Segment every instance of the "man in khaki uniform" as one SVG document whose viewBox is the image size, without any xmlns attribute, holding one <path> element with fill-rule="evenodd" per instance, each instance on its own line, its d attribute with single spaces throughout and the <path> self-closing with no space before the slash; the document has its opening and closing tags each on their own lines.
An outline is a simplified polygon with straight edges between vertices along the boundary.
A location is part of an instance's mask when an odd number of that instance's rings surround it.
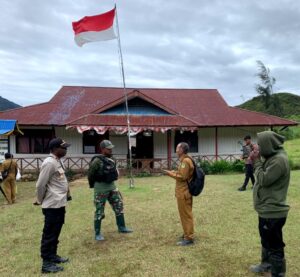
<svg viewBox="0 0 300 277">
<path fill-rule="evenodd" d="M 175 179 L 176 183 L 175 195 L 177 200 L 178 209 L 184 233 L 183 238 L 176 244 L 180 246 L 186 246 L 194 243 L 194 224 L 192 210 L 192 205 L 193 201 L 192 196 L 189 192 L 188 186 L 187 182 L 190 181 L 193 175 L 194 167 L 193 163 L 190 157 L 187 155 L 189 148 L 188 143 L 182 142 L 177 145 L 176 149 L 176 153 L 180 161 L 180 163 L 177 171 L 171 170 L 173 171 L 165 170 L 167 175 Z"/>
<path fill-rule="evenodd" d="M 5 193 L 7 201 L 7 204 L 11 204 L 15 203 L 16 199 L 16 177 L 18 168 L 17 163 L 13 158 L 12 154 L 8 153 L 5 153 L 5 160 L 2 165 L 2 171 L 6 170 L 10 170 L 9 171 L 8 177 L 3 180 L 3 189 Z"/>
</svg>

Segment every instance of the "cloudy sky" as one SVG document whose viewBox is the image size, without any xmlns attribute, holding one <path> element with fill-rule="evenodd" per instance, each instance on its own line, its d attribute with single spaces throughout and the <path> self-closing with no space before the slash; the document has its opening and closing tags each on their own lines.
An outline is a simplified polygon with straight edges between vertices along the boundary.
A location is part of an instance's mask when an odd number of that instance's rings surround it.
<svg viewBox="0 0 300 277">
<path fill-rule="evenodd" d="M 174 0 L 170 1 L 160 0 L 118 0 L 117 5 L 126 80 L 127 87 L 178 88 L 217 88 L 230 106 L 237 105 L 257 95 L 253 86 L 260 81 L 255 75 L 258 71 L 256 61 L 260 60 L 271 70 L 271 74 L 277 79 L 275 91 L 287 91 L 300 95 L 300 1 L 291 0 L 225 0 Z M 53 0 L 49 1 L 35 0 L 1 0 L 0 53 L 0 96 L 24 106 L 48 101 L 63 85 L 122 87 L 119 63 L 117 40 L 85 44 L 81 49 L 75 44 L 71 22 L 76 21 L 84 16 L 103 13 L 113 8 L 115 1 L 109 0 Z"/>
</svg>

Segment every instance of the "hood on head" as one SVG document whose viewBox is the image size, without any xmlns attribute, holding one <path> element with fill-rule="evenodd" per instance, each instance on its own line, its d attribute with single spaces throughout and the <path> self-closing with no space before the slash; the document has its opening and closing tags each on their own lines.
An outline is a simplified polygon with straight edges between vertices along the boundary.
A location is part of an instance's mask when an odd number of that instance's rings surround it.
<svg viewBox="0 0 300 277">
<path fill-rule="evenodd" d="M 284 137 L 272 131 L 265 131 L 257 134 L 258 139 L 258 143 L 261 156 L 266 157 L 267 157 L 271 156 L 275 154 L 280 150 L 281 150 L 285 139 Z"/>
</svg>

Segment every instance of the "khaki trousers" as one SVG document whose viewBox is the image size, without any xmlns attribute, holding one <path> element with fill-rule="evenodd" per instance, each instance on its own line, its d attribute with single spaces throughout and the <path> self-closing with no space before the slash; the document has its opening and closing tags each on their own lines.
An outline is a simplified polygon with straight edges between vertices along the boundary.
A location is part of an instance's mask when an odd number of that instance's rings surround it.
<svg viewBox="0 0 300 277">
<path fill-rule="evenodd" d="M 177 197 L 177 201 L 178 209 L 182 226 L 183 228 L 184 235 L 184 239 L 189 240 L 193 240 L 194 238 L 194 223 L 193 219 L 192 208 L 193 198 L 191 197 L 187 198 L 183 197 Z"/>
<path fill-rule="evenodd" d="M 3 183 L 3 189 L 5 193 L 8 203 L 11 204 L 15 202 L 16 198 L 16 188 L 15 179 L 9 176 L 9 177 L 6 178 Z"/>
</svg>

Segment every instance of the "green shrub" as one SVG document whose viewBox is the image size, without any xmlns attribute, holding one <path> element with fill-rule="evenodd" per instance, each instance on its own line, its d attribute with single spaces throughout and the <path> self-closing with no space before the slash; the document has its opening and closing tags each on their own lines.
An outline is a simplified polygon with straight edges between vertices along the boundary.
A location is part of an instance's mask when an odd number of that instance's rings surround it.
<svg viewBox="0 0 300 277">
<path fill-rule="evenodd" d="M 144 171 L 140 172 L 139 172 L 135 174 L 134 173 L 134 177 L 139 178 L 146 177 L 150 177 L 153 175 L 149 172 Z"/>
<path fill-rule="evenodd" d="M 296 134 L 294 130 L 293 129 L 288 127 L 289 128 L 287 128 L 283 130 L 282 130 L 278 128 L 274 128 L 274 132 L 275 132 L 285 137 L 286 140 L 291 140 L 295 138 L 296 138 Z"/>
<path fill-rule="evenodd" d="M 213 161 L 215 162 L 203 161 L 199 162 L 199 160 L 197 160 L 196 163 L 201 166 L 206 175 L 213 174 L 220 174 L 230 172 L 244 172 L 244 162 L 240 160 L 235 160 L 234 162 L 230 162 L 223 160 Z"/>
<path fill-rule="evenodd" d="M 199 160 L 196 162 L 198 166 L 200 166 L 205 173 L 207 175 L 211 173 L 210 170 L 210 168 L 211 164 L 207 161 L 202 161 L 200 162 Z"/>
<path fill-rule="evenodd" d="M 245 166 L 244 161 L 239 160 L 235 160 L 231 165 L 232 169 L 232 171 L 237 172 L 244 172 L 245 168 Z"/>
<path fill-rule="evenodd" d="M 65 174 L 67 178 L 68 181 L 72 181 L 74 176 L 76 173 L 74 170 L 70 169 L 66 169 Z"/>
<path fill-rule="evenodd" d="M 224 160 L 216 160 L 218 161 L 214 161 L 210 166 L 210 173 L 213 174 L 218 174 L 232 171 L 231 164 L 228 162 Z"/>
</svg>

